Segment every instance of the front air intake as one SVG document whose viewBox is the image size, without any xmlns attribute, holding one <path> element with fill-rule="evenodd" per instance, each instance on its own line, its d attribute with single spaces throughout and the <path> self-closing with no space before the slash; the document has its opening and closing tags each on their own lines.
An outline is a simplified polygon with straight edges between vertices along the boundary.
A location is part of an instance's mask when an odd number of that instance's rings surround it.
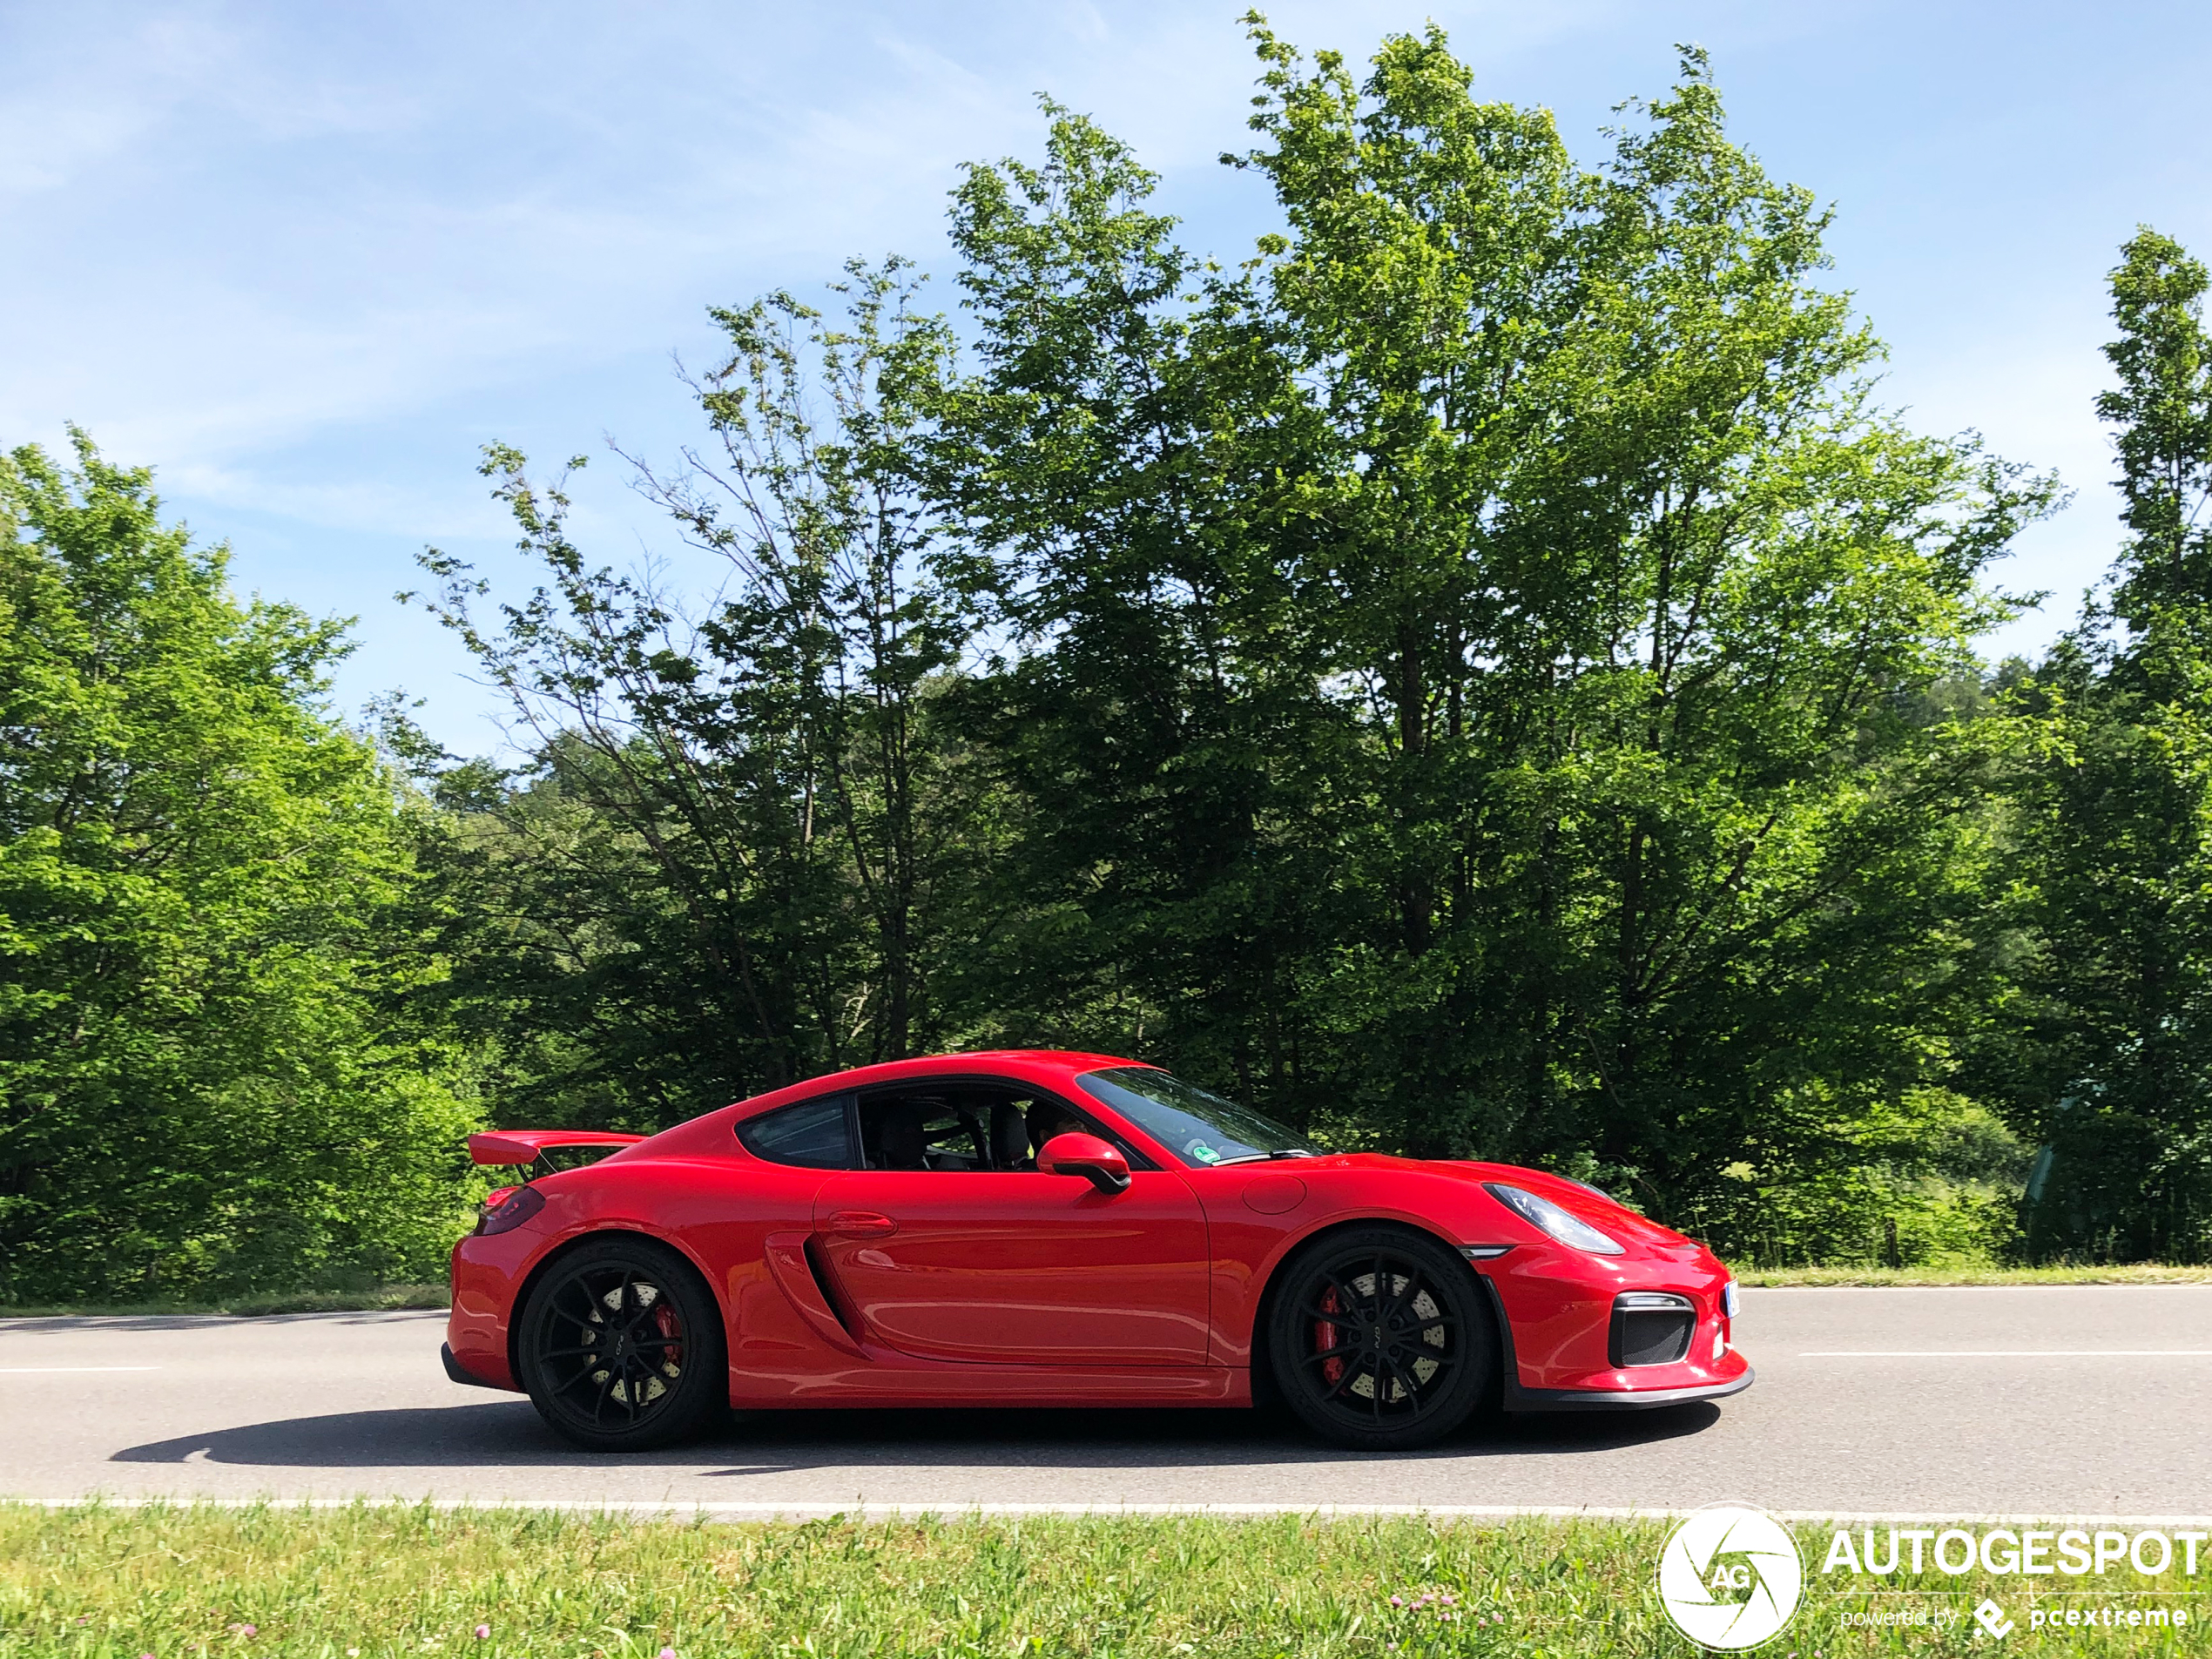
<svg viewBox="0 0 2212 1659">
<path fill-rule="evenodd" d="M 1615 1368 L 1669 1365 L 1681 1362 L 1687 1355 L 1696 1322 L 1696 1308 L 1687 1297 L 1664 1292 L 1625 1292 L 1615 1298 L 1609 1327 L 1608 1361 Z"/>
</svg>

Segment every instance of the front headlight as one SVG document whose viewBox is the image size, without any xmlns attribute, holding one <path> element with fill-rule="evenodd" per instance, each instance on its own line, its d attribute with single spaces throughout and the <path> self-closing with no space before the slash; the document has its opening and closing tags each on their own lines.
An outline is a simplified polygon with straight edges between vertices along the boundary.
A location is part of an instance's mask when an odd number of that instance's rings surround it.
<svg viewBox="0 0 2212 1659">
<path fill-rule="evenodd" d="M 1560 1243 L 1591 1253 L 1611 1256 L 1624 1253 L 1621 1244 L 1557 1204 L 1523 1189 L 1499 1183 L 1485 1183 L 1486 1190 L 1520 1216 Z"/>
</svg>

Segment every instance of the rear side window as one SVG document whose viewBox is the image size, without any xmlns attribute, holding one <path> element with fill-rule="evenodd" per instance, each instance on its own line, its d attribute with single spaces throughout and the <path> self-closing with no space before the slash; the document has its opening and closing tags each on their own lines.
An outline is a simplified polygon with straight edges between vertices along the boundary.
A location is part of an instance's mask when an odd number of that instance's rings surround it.
<svg viewBox="0 0 2212 1659">
<path fill-rule="evenodd" d="M 741 1143 L 757 1157 L 779 1163 L 822 1169 L 848 1169 L 853 1165 L 846 1096 L 840 1096 L 781 1109 L 739 1124 L 736 1132 Z"/>
</svg>

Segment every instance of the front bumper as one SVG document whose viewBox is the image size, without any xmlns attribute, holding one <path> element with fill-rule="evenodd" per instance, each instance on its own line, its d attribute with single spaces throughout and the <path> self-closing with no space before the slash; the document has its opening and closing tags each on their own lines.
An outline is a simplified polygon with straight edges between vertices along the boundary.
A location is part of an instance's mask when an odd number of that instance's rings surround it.
<svg viewBox="0 0 2212 1659">
<path fill-rule="evenodd" d="M 1755 1379 L 1755 1372 L 1747 1364 L 1740 1375 L 1728 1380 L 1677 1387 L 1633 1390 L 1605 1389 L 1587 1390 L 1530 1388 L 1508 1381 L 1506 1405 L 1508 1410 L 1525 1411 L 1648 1409 L 1728 1397 L 1749 1388 Z"/>
<path fill-rule="evenodd" d="M 1700 1247 L 1637 1251 L 1623 1258 L 1595 1260 L 1577 1251 L 1522 1246 L 1477 1269 L 1490 1297 L 1504 1351 L 1502 1406 L 1512 1412 L 1644 1409 L 1726 1398 L 1751 1386 L 1752 1369 L 1732 1345 L 1732 1321 L 1726 1305 L 1730 1274 Z M 1675 1358 L 1635 1359 L 1628 1350 L 1652 1348 L 1651 1341 L 1626 1341 L 1617 1313 L 1632 1299 L 1683 1305 L 1689 1321 L 1686 1342 Z"/>
</svg>

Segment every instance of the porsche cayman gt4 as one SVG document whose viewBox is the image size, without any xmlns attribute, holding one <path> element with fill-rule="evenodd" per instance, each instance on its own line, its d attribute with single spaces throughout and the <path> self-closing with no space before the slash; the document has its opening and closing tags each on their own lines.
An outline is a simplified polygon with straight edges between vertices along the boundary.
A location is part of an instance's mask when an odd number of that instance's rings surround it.
<svg viewBox="0 0 2212 1659">
<path fill-rule="evenodd" d="M 1576 1182 L 1510 1165 L 1318 1151 L 1266 1117 L 1144 1064 L 1093 1054 L 1012 1050 L 894 1062 L 818 1079 L 721 1109 L 650 1137 L 553 1130 L 473 1136 L 472 1157 L 524 1177 L 489 1196 L 476 1230 L 455 1247 L 446 1369 L 454 1381 L 527 1393 L 554 1430 L 593 1451 L 638 1450 L 685 1438 L 725 1408 L 952 1405 L 1243 1406 L 1272 1395 L 1320 1435 L 1358 1448 L 1406 1448 L 1443 1437 L 1487 1400 L 1513 1410 L 1658 1406 L 1732 1394 L 1753 1379 L 1731 1342 L 1734 1281 L 1706 1249 Z"/>
</svg>

